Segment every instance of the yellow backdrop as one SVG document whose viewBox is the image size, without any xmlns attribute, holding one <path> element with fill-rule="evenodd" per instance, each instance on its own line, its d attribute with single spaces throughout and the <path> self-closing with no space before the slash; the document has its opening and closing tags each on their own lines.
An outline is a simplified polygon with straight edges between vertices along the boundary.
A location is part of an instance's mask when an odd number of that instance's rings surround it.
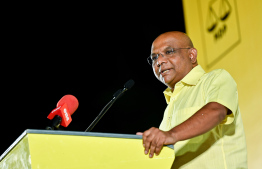
<svg viewBox="0 0 262 169">
<path fill-rule="evenodd" d="M 191 38 L 195 46 L 198 50 L 198 62 L 206 71 L 210 71 L 214 69 L 221 68 L 225 69 L 231 74 L 238 84 L 239 98 L 239 103 L 245 129 L 248 153 L 248 168 L 257 169 L 262 166 L 262 82 L 262 25 L 262 0 L 249 0 L 251 1 L 237 0 L 183 0 L 183 4 L 186 27 L 186 32 Z"/>
</svg>

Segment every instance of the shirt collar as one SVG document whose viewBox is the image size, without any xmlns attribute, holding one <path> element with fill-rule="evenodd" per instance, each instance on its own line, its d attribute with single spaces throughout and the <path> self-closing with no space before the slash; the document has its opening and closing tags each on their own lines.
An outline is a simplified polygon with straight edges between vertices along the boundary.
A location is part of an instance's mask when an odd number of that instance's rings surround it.
<svg viewBox="0 0 262 169">
<path fill-rule="evenodd" d="M 199 65 L 198 65 L 192 69 L 180 82 L 177 83 L 181 83 L 181 82 L 185 84 L 195 86 L 199 80 L 205 73 L 205 72 L 201 66 Z M 168 105 L 170 101 L 170 99 L 173 93 L 171 89 L 169 88 L 167 88 L 164 92 L 165 98 Z"/>
<path fill-rule="evenodd" d="M 171 97 L 173 93 L 172 92 L 170 88 L 167 88 L 164 92 L 164 94 L 167 104 L 169 104 L 170 100 Z"/>
<path fill-rule="evenodd" d="M 190 85 L 194 85 L 195 86 L 199 80 L 205 73 L 205 71 L 203 69 L 200 65 L 198 65 L 192 69 L 181 81 L 186 84 Z"/>
</svg>

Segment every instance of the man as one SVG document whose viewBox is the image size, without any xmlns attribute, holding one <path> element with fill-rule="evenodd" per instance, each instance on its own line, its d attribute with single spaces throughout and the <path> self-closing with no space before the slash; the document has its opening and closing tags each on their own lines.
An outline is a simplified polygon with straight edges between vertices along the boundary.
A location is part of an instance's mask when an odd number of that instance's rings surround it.
<svg viewBox="0 0 262 169">
<path fill-rule="evenodd" d="M 156 38 L 152 45 L 151 54 L 148 60 L 152 66 L 155 76 L 168 87 L 164 92 L 165 97 L 168 105 L 165 111 L 164 116 L 159 129 L 153 127 L 143 133 L 143 145 L 145 148 L 145 154 L 149 154 L 149 158 L 159 154 L 164 145 L 174 144 L 175 158 L 172 168 L 210 168 L 214 169 L 219 168 L 226 168 L 230 169 L 239 168 L 247 168 L 246 146 L 244 130 L 238 104 L 238 94 L 235 82 L 228 72 L 222 69 L 214 70 L 207 74 L 197 62 L 197 51 L 194 47 L 192 42 L 188 36 L 181 32 L 174 31 L 165 33 Z"/>
</svg>

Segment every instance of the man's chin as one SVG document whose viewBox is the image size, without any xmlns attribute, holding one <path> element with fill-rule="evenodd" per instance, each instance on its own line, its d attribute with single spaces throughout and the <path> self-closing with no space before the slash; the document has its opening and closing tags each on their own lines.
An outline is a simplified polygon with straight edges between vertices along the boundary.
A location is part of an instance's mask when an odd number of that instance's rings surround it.
<svg viewBox="0 0 262 169">
<path fill-rule="evenodd" d="M 160 80 L 160 81 L 168 87 L 170 87 L 169 82 L 170 81 L 167 81 L 163 78 L 158 80 Z"/>
<path fill-rule="evenodd" d="M 160 75 L 160 77 L 158 79 L 164 84 L 170 88 L 171 88 L 175 87 L 172 85 L 172 79 L 168 78 L 168 76 L 164 76 L 164 77 Z"/>
<path fill-rule="evenodd" d="M 175 84 L 173 84 L 172 80 L 168 80 L 170 81 L 166 80 L 165 79 L 164 84 L 170 88 L 170 89 L 174 89 Z"/>
</svg>

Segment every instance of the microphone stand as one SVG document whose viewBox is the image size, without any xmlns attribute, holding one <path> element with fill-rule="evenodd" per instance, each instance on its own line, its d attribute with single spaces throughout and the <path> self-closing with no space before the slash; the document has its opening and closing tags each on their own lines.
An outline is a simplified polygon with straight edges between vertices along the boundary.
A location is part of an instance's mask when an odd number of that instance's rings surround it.
<svg viewBox="0 0 262 169">
<path fill-rule="evenodd" d="M 54 130 L 55 128 L 58 129 L 62 120 L 63 119 L 59 116 L 57 115 L 52 119 L 51 124 L 51 125 L 46 127 L 46 130 Z"/>
<path fill-rule="evenodd" d="M 120 89 L 113 95 L 114 97 L 110 102 L 106 104 L 106 105 L 101 111 L 97 117 L 95 119 L 85 131 L 86 132 L 90 132 L 99 121 L 109 109 L 114 103 L 124 92 L 128 90 L 129 89 L 125 88 L 122 90 Z"/>
</svg>

